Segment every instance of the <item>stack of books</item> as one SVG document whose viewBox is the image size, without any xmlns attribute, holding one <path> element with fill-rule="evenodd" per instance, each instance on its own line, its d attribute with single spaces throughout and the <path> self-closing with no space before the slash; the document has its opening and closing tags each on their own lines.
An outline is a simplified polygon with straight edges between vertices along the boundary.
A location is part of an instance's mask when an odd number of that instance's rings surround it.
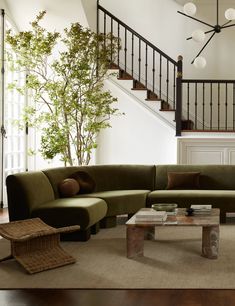
<svg viewBox="0 0 235 306">
<path fill-rule="evenodd" d="M 235 222 L 235 212 L 226 212 L 226 223 L 234 224 Z"/>
<path fill-rule="evenodd" d="M 191 205 L 191 207 L 194 211 L 194 215 L 200 215 L 211 214 L 212 206 L 213 205 L 206 205 L 203 204 L 199 205 Z"/>
<path fill-rule="evenodd" d="M 151 208 L 147 210 L 140 210 L 140 211 L 136 213 L 135 218 L 136 216 L 136 222 L 162 222 L 166 221 L 167 217 L 167 215 L 166 211 L 157 211 Z"/>
</svg>

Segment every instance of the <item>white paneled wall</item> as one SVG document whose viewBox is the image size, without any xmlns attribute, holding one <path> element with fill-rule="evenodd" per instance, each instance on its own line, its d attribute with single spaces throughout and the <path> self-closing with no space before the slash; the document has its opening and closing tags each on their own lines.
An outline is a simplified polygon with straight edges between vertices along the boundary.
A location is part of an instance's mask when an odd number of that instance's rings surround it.
<svg viewBox="0 0 235 306">
<path fill-rule="evenodd" d="M 233 136 L 229 138 L 228 137 L 224 138 L 178 138 L 178 163 L 181 164 L 235 164 L 235 137 Z"/>
</svg>

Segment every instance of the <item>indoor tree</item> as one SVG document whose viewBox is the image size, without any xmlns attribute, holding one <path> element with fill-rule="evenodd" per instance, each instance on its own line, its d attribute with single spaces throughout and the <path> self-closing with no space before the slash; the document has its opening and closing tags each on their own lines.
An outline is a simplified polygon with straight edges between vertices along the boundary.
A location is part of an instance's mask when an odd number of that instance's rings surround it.
<svg viewBox="0 0 235 306">
<path fill-rule="evenodd" d="M 110 65 L 110 60 L 115 58 L 119 44 L 118 39 L 110 34 L 98 34 L 87 28 L 82 27 L 79 23 L 74 23 L 62 33 L 48 31 L 39 24 L 47 12 L 41 11 L 31 25 L 31 30 L 17 33 L 7 32 L 6 41 L 16 55 L 16 59 L 7 54 L 12 70 L 26 72 L 26 84 L 20 87 L 14 82 L 9 85 L 9 89 L 15 88 L 22 94 L 28 93 L 31 103 L 25 108 L 21 123 L 40 129 L 41 133 L 41 145 L 40 152 L 45 159 L 53 159 L 58 154 L 65 165 L 84 164 L 89 164 L 91 157 L 92 150 L 97 148 L 96 137 L 100 130 L 110 126 L 109 122 L 110 116 L 119 114 L 118 109 L 112 105 L 117 99 L 112 96 L 110 92 L 103 89 L 104 81 L 107 76 L 107 71 Z"/>
</svg>

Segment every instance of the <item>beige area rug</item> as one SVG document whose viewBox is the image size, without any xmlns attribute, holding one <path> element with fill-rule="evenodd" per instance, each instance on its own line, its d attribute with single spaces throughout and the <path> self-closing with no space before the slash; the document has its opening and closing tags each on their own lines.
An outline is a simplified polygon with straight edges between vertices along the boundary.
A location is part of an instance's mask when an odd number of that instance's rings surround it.
<svg viewBox="0 0 235 306">
<path fill-rule="evenodd" d="M 231 225 L 227 225 L 221 226 L 220 245 L 219 259 L 215 260 L 211 260 L 200 256 L 201 252 L 201 228 L 191 227 L 159 227 L 157 233 L 157 240 L 153 241 L 145 241 L 145 256 L 134 260 L 126 258 L 125 225 L 120 225 L 115 228 L 107 229 L 102 229 L 98 234 L 94 236 L 87 242 L 66 242 L 62 243 L 63 247 L 77 259 L 77 263 L 32 275 L 27 274 L 23 268 L 14 260 L 0 263 L 0 288 L 114 288 L 231 288 L 235 289 L 235 226 Z M 9 242 L 4 239 L 0 239 L 0 257 L 8 255 L 9 247 Z"/>
</svg>

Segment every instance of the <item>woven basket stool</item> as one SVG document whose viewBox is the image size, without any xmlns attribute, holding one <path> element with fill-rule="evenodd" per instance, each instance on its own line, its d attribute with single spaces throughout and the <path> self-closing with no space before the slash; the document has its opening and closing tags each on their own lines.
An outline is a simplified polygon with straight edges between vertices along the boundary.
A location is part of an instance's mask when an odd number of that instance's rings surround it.
<svg viewBox="0 0 235 306">
<path fill-rule="evenodd" d="M 2 224 L 0 224 L 0 235 L 11 241 L 11 255 L 8 256 L 0 260 L 1 261 L 14 258 L 31 274 L 69 264 L 77 262 L 74 258 L 64 251 L 59 244 L 60 240 L 60 233 L 72 232 L 80 229 L 80 225 L 77 225 L 59 228 L 54 228 L 46 224 L 39 218 L 16 221 Z"/>
</svg>

